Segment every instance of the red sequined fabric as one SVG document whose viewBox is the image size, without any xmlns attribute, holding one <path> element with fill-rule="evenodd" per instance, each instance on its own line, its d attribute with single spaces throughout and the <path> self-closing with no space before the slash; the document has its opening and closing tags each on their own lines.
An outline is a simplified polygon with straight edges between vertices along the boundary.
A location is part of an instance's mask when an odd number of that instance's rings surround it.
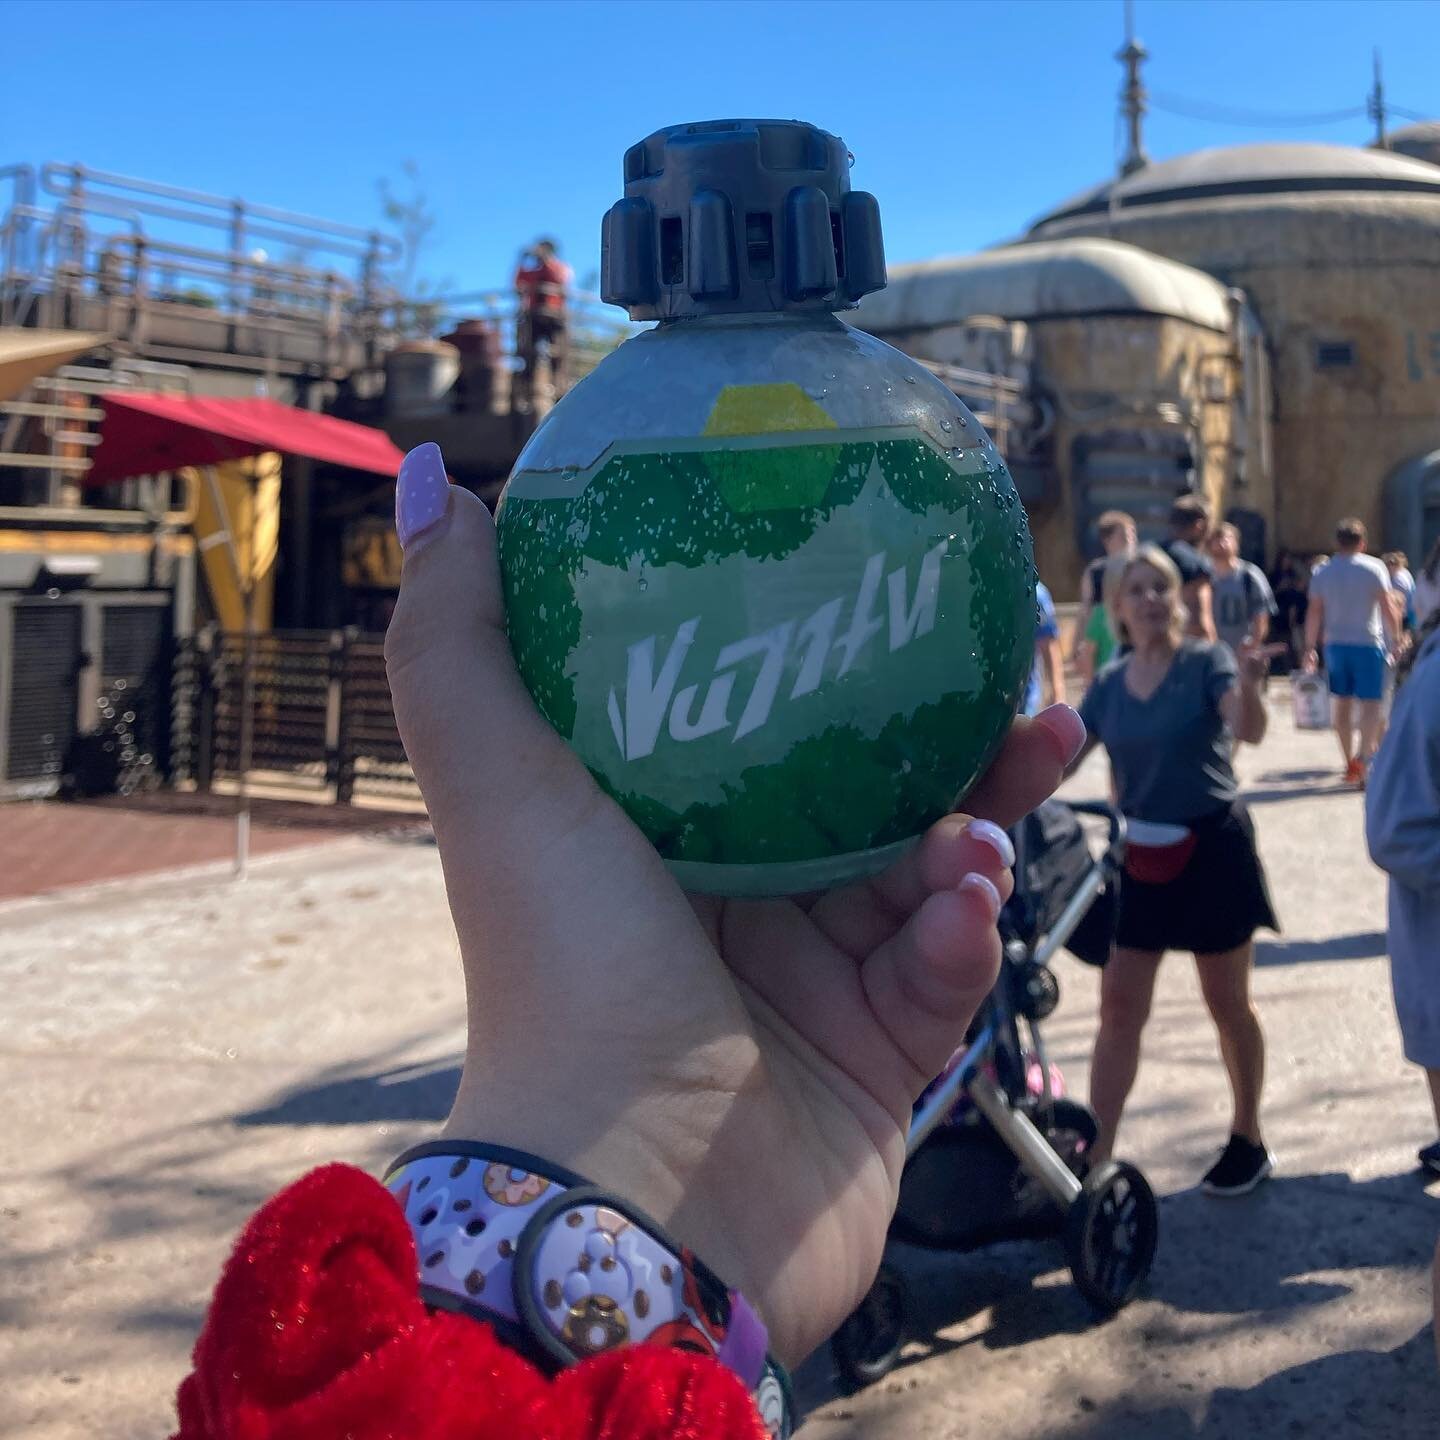
<svg viewBox="0 0 1440 1440">
<path fill-rule="evenodd" d="M 587 1361 L 550 1379 L 496 1338 L 490 1327 L 463 1316 L 428 1311 L 418 1297 L 418 1265 L 408 1225 L 395 1202 L 377 1182 L 353 1167 L 332 1165 L 312 1172 L 268 1202 L 249 1222 L 219 1282 L 193 1356 L 193 1371 L 179 1388 L 179 1440 L 503 1440 L 767 1440 L 758 1412 L 735 1374 L 711 1357 L 650 1345 L 631 1346 Z"/>
</svg>

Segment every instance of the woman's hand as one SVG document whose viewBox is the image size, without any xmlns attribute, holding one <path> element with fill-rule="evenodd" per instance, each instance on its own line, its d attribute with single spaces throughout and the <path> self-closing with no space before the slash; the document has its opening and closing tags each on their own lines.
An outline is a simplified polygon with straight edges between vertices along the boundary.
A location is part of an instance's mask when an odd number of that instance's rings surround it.
<svg viewBox="0 0 1440 1440">
<path fill-rule="evenodd" d="M 1228 690 L 1221 698 L 1219 706 L 1222 718 L 1232 731 L 1236 739 L 1245 743 L 1258 744 L 1264 739 L 1268 726 L 1268 713 L 1264 701 L 1264 685 L 1269 673 L 1270 658 L 1286 649 L 1283 644 L 1264 645 L 1247 636 L 1236 653 L 1239 671 L 1239 683 Z"/>
<path fill-rule="evenodd" d="M 794 1362 L 833 1330 L 863 1295 L 875 1272 L 894 1202 L 912 1101 L 948 1059 L 998 970 L 997 910 L 1010 889 L 1008 843 L 996 826 L 947 816 L 883 876 L 809 900 L 732 901 L 684 896 L 652 849 L 540 715 L 518 678 L 504 630 L 493 521 L 474 495 L 446 486 L 438 450 L 428 445 L 408 456 L 399 491 L 399 534 L 407 546 L 402 589 L 385 647 L 397 718 L 434 824 L 467 978 L 469 1038 L 464 1075 L 444 1134 L 516 1146 L 569 1167 L 648 1210 L 759 1309 L 778 1354 Z M 1008 826 L 1050 793 L 1084 736 L 1078 715 L 1058 706 L 1035 721 L 1018 721 L 999 759 L 967 801 L 973 814 Z"/>
<path fill-rule="evenodd" d="M 1261 688 L 1268 679 L 1272 660 L 1287 651 L 1287 645 L 1279 642 L 1268 644 L 1247 636 L 1241 643 L 1236 654 L 1241 682 L 1255 688 Z"/>
</svg>

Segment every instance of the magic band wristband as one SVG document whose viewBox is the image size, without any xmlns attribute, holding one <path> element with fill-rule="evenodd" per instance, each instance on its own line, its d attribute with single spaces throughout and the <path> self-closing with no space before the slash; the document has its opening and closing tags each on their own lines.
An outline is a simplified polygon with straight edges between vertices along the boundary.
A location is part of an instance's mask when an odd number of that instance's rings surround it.
<svg viewBox="0 0 1440 1440">
<path fill-rule="evenodd" d="M 658 1343 L 712 1356 L 736 1373 L 751 1393 L 771 1436 L 784 1440 L 793 1428 L 790 1382 L 783 1368 L 769 1356 L 767 1331 L 752 1307 L 642 1211 L 562 1168 L 521 1151 L 481 1143 L 447 1140 L 412 1147 L 393 1162 L 383 1180 L 409 1222 L 419 1258 L 421 1298 L 432 1306 L 467 1314 L 490 1324 L 504 1341 L 550 1371 L 630 1343 Z"/>
</svg>

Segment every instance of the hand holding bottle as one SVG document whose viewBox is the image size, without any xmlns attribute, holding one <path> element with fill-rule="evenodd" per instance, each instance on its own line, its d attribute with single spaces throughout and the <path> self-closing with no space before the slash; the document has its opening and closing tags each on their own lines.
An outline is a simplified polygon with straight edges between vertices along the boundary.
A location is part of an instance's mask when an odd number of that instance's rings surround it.
<svg viewBox="0 0 1440 1440">
<path fill-rule="evenodd" d="M 816 898 L 738 901 L 684 895 L 649 844 L 537 710 L 518 675 L 504 629 L 493 521 L 475 496 L 448 486 L 437 448 L 427 445 L 407 458 L 398 496 L 398 531 L 405 548 L 404 583 L 385 647 L 398 721 L 435 827 L 466 974 L 470 1029 L 464 1074 L 445 1135 L 513 1145 L 572 1168 L 648 1210 L 756 1303 L 780 1357 L 795 1361 L 833 1329 L 863 1295 L 877 1266 L 898 1182 L 911 1103 L 952 1052 L 998 970 L 997 910 L 1010 888 L 1008 843 L 999 831 L 1050 793 L 1084 736 L 1079 717 L 1063 705 L 1014 727 L 999 757 L 965 804 L 988 824 L 948 815 L 884 874 Z"/>
</svg>

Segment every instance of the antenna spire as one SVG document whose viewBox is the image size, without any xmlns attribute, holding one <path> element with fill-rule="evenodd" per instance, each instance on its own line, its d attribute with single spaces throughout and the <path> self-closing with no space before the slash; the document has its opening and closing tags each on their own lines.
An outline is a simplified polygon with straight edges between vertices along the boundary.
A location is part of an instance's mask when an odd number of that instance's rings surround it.
<svg viewBox="0 0 1440 1440">
<path fill-rule="evenodd" d="M 1389 148 L 1386 136 L 1386 114 L 1380 52 L 1377 46 L 1373 53 L 1373 86 L 1367 102 L 1367 112 L 1376 125 L 1375 148 L 1384 149 Z"/>
<path fill-rule="evenodd" d="M 1127 126 L 1127 150 L 1120 167 L 1122 175 L 1127 176 L 1149 164 L 1143 143 L 1142 121 L 1146 111 L 1146 94 L 1140 72 L 1142 62 L 1148 57 L 1148 52 L 1134 34 L 1132 0 L 1124 0 L 1126 43 L 1116 57 L 1125 67 L 1125 81 L 1121 93 L 1121 111 Z"/>
</svg>

